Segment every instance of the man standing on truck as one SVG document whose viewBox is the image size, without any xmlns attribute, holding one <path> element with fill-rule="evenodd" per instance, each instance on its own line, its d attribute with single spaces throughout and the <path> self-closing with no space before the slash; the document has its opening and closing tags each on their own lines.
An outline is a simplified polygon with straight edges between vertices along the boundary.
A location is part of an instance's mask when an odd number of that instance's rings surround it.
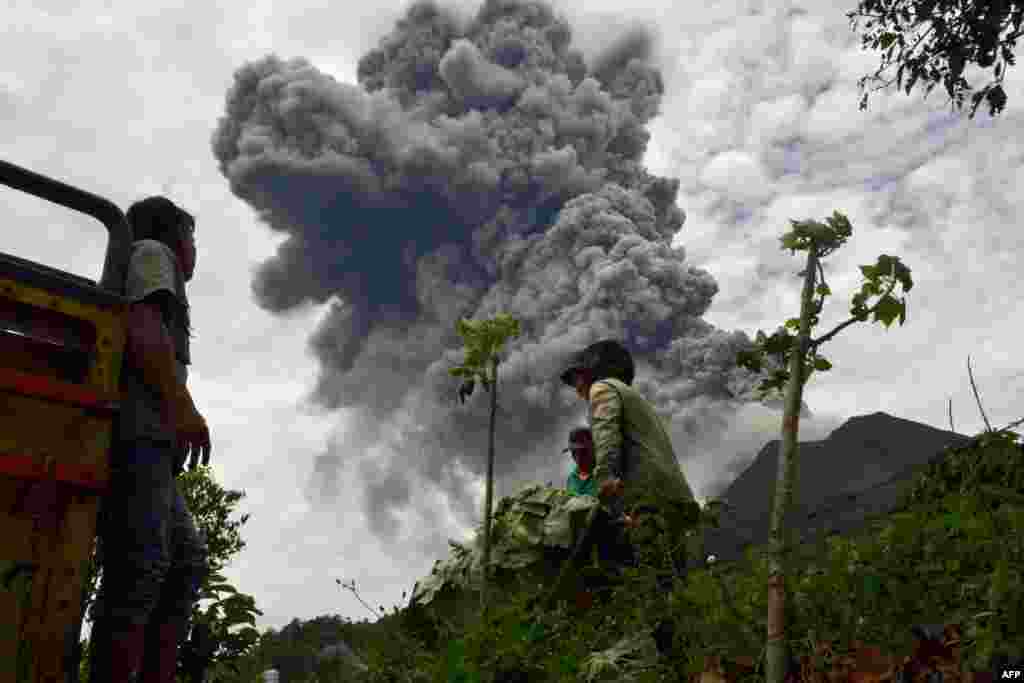
<svg viewBox="0 0 1024 683">
<path fill-rule="evenodd" d="M 209 462 L 211 445 L 208 427 L 195 406 L 186 384 L 189 356 L 190 312 L 184 284 L 192 278 L 196 262 L 193 217 L 165 197 L 150 197 L 134 204 L 125 215 L 135 234 L 123 293 L 128 301 L 126 353 L 121 373 L 121 409 L 112 439 L 110 492 L 103 502 L 98 533 L 102 551 L 103 579 L 95 609 L 90 680 L 99 683 L 174 683 L 178 644 L 184 637 L 200 584 L 207 571 L 207 550 L 174 479 L 188 460 L 191 469 Z"/>
</svg>

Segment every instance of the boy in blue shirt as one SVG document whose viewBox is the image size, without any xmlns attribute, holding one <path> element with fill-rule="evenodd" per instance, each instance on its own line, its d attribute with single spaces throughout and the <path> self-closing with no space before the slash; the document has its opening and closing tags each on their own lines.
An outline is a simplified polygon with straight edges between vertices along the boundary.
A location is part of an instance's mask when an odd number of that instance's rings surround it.
<svg viewBox="0 0 1024 683">
<path fill-rule="evenodd" d="M 592 436 L 590 428 L 574 428 L 569 434 L 569 446 L 562 452 L 570 452 L 576 465 L 567 477 L 566 488 L 571 495 L 589 495 L 597 497 L 596 480 L 591 476 L 594 465 L 594 452 Z"/>
</svg>

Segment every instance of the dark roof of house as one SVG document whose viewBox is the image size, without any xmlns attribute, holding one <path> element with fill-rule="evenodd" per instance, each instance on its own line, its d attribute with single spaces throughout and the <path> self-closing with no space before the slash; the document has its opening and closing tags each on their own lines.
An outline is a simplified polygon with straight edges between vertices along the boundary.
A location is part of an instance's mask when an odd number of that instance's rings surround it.
<svg viewBox="0 0 1024 683">
<path fill-rule="evenodd" d="M 796 529 L 802 539 L 809 540 L 831 532 L 845 535 L 865 528 L 869 517 L 890 512 L 898 505 L 903 488 L 924 465 L 943 456 L 946 446 L 961 446 L 970 441 L 969 437 L 877 411 L 872 414 L 852 417 L 822 441 L 799 442 L 796 485 L 787 526 Z M 718 560 L 728 561 L 740 559 L 747 544 L 757 546 L 768 542 L 779 456 L 779 440 L 773 440 L 765 445 L 750 465 L 719 497 L 733 508 L 720 514 L 721 527 L 705 534 L 705 554 L 714 554 Z"/>
</svg>

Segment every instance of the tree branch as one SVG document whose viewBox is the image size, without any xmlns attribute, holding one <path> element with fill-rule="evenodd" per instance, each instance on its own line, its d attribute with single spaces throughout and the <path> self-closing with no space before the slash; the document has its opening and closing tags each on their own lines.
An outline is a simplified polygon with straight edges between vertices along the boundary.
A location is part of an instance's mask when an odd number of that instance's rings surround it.
<svg viewBox="0 0 1024 683">
<path fill-rule="evenodd" d="M 930 34 L 934 31 L 935 27 L 933 22 L 929 27 L 916 41 L 910 48 L 901 48 L 900 52 L 895 61 L 883 57 L 884 63 L 875 73 L 871 80 L 881 80 L 880 74 L 884 71 L 901 62 L 907 63 L 920 43 Z M 880 87 L 886 87 L 898 79 L 894 78 Z"/>
<path fill-rule="evenodd" d="M 810 350 L 815 350 L 817 346 L 826 342 L 832 338 L 842 330 L 861 319 L 857 317 L 852 317 L 835 328 L 825 335 L 815 340 L 811 340 L 809 344 Z M 893 266 L 893 281 L 886 291 L 874 305 L 865 312 L 865 318 L 875 311 L 882 300 L 892 292 L 897 282 L 894 276 L 895 270 L 895 266 Z"/>
<path fill-rule="evenodd" d="M 365 607 L 376 617 L 380 618 L 382 615 L 380 614 L 364 601 L 355 588 L 355 584 L 354 580 L 349 584 L 342 583 L 340 580 L 336 579 L 336 583 L 344 588 L 350 590 L 360 603 Z"/>
<path fill-rule="evenodd" d="M 984 422 L 986 423 L 986 432 L 992 432 L 991 426 L 983 409 L 980 399 L 973 376 L 970 363 L 970 358 L 968 355 L 967 364 L 971 386 Z"/>
</svg>

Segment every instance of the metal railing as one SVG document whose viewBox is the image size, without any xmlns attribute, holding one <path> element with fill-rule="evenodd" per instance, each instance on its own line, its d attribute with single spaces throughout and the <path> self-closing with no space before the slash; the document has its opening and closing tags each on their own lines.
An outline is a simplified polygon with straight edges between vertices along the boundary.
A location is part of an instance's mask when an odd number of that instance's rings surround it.
<svg viewBox="0 0 1024 683">
<path fill-rule="evenodd" d="M 100 287 L 115 294 L 121 294 L 132 241 L 132 231 L 122 211 L 112 201 L 0 159 L 0 183 L 65 207 L 88 215 L 100 221 L 108 230 L 108 240 L 102 274 L 99 283 Z"/>
</svg>

